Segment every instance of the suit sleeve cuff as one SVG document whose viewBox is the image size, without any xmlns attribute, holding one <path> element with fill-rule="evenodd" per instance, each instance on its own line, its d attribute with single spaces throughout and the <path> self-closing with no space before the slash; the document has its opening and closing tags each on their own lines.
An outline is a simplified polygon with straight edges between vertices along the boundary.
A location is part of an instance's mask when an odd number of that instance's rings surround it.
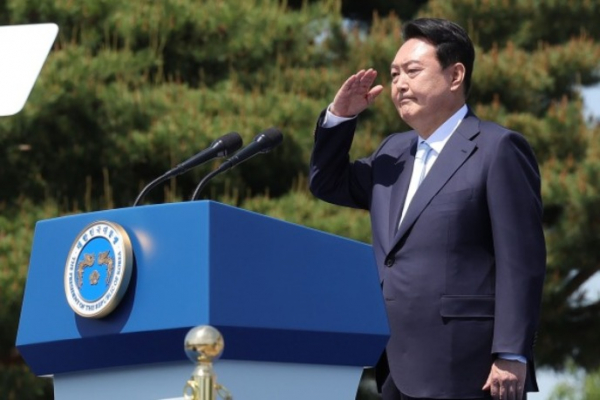
<svg viewBox="0 0 600 400">
<path fill-rule="evenodd" d="M 498 358 L 505 359 L 505 360 L 518 361 L 525 364 L 527 363 L 527 359 L 524 356 L 516 354 L 510 353 L 498 353 Z"/>
<path fill-rule="evenodd" d="M 325 115 L 322 122 L 321 127 L 326 128 L 331 128 L 336 126 L 342 123 L 356 118 L 356 116 L 350 117 L 343 117 L 337 116 L 332 113 L 329 111 L 331 106 L 331 103 L 327 108 Z"/>
</svg>

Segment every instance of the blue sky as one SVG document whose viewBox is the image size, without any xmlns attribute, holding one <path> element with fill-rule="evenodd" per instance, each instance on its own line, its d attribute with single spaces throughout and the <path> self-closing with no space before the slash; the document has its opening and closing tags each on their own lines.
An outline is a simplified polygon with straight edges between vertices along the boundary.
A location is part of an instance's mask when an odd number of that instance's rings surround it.
<svg viewBox="0 0 600 400">
<path fill-rule="evenodd" d="M 585 111 L 586 115 L 595 115 L 596 119 L 600 119 L 600 84 L 595 85 L 595 86 L 583 89 L 582 92 L 584 99 Z"/>
</svg>

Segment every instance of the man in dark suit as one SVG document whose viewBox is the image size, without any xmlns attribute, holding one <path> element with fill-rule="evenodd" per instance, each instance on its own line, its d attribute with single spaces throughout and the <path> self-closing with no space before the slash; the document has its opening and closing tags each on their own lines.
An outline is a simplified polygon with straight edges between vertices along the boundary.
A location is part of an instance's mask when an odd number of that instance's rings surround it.
<svg viewBox="0 0 600 400">
<path fill-rule="evenodd" d="M 348 155 L 356 125 L 356 116 L 366 109 L 383 90 L 382 85 L 372 87 L 377 74 L 373 69 L 359 71 L 343 84 L 332 103 L 318 120 L 311 163 L 310 188 L 317 197 L 334 204 L 370 210 L 373 246 L 391 330 L 391 335 L 386 350 L 390 372 L 382 387 L 383 399 L 522 399 L 527 391 L 537 391 L 533 361 L 533 342 L 538 323 L 545 267 L 545 246 L 543 234 L 539 171 L 533 152 L 522 135 L 496 124 L 478 119 L 466 104 L 474 61 L 474 48 L 466 32 L 456 24 L 441 19 L 417 19 L 403 27 L 404 41 L 391 65 L 391 96 L 401 118 L 415 130 L 389 135 L 371 156 L 351 162 Z"/>
</svg>

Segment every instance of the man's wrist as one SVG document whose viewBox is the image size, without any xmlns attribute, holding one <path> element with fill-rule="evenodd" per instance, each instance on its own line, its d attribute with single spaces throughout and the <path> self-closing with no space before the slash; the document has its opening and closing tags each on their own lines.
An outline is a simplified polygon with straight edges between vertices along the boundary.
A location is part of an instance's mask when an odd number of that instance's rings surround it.
<svg viewBox="0 0 600 400">
<path fill-rule="evenodd" d="M 331 128 L 336 126 L 342 123 L 356 118 L 356 116 L 350 117 L 341 117 L 336 115 L 330 111 L 332 105 L 330 104 L 327 108 L 323 121 L 321 125 L 324 128 Z"/>
</svg>

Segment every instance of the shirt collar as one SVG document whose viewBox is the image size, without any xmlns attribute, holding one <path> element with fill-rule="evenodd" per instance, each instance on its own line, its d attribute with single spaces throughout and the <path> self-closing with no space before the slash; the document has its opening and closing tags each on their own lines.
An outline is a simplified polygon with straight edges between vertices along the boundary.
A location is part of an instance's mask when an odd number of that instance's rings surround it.
<svg viewBox="0 0 600 400">
<path fill-rule="evenodd" d="M 469 109 L 465 103 L 462 107 L 449 118 L 439 127 L 435 130 L 431 136 L 427 139 L 425 141 L 431 146 L 433 150 L 439 154 L 450 137 L 454 132 L 467 113 Z M 419 136 L 419 142 L 423 141 L 424 139 Z"/>
</svg>

